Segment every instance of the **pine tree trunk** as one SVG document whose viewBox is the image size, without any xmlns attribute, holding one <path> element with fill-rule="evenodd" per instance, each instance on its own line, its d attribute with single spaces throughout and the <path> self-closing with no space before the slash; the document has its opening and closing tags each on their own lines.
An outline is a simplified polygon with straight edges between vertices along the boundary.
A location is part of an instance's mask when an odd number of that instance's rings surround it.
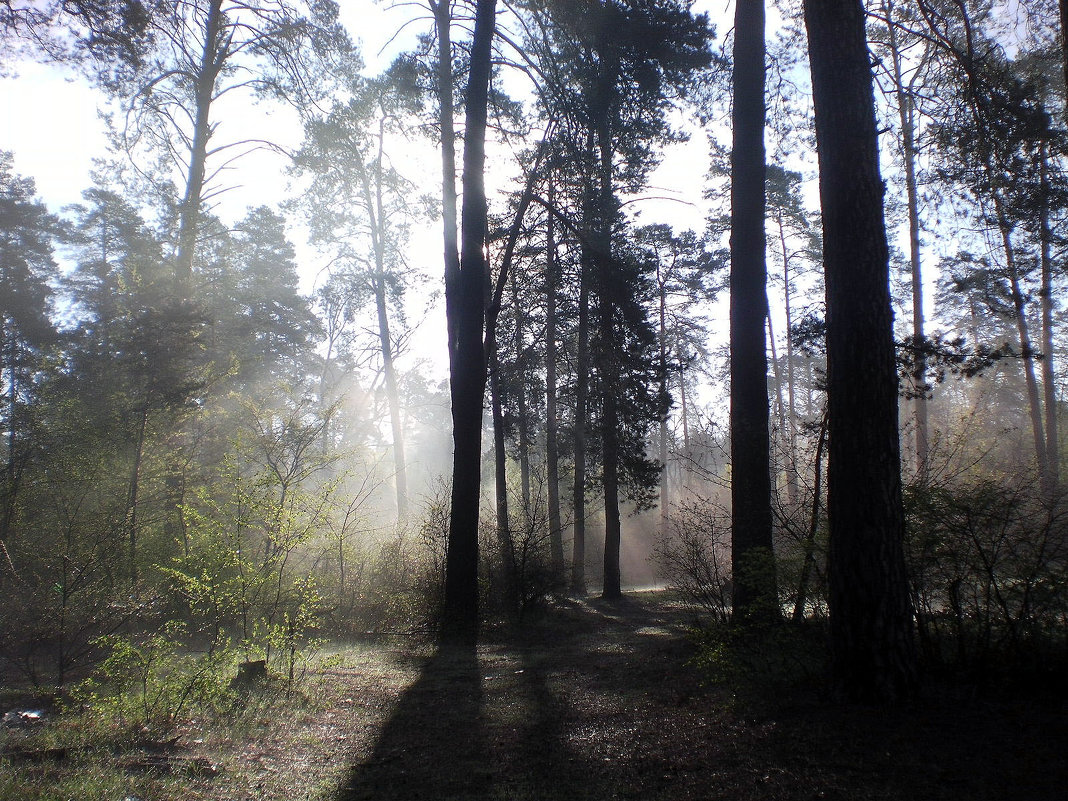
<svg viewBox="0 0 1068 801">
<path fill-rule="evenodd" d="M 564 575 L 564 559 L 559 488 L 559 453 L 557 407 L 557 321 L 556 305 L 559 280 L 553 214 L 547 214 L 547 238 L 545 347 L 546 401 L 546 466 L 547 500 L 551 558 L 554 575 L 562 579 Z M 555 202 L 551 184 L 548 197 L 550 207 Z"/>
<path fill-rule="evenodd" d="M 923 299 L 918 187 L 916 173 L 915 117 L 912 93 L 903 83 L 900 52 L 897 37 L 897 29 L 893 21 L 893 2 L 884 3 L 884 12 L 886 17 L 895 93 L 897 97 L 899 120 L 901 132 L 909 227 L 909 247 L 911 275 L 914 358 L 913 379 L 917 390 L 914 405 L 916 463 L 917 475 L 921 483 L 925 480 L 929 459 L 928 402 L 926 388 L 925 322 Z"/>
<path fill-rule="evenodd" d="M 772 530 L 767 359 L 764 328 L 767 305 L 765 246 L 765 164 L 764 129 L 766 114 L 764 91 L 765 71 L 764 0 L 737 0 L 735 21 L 732 173 L 731 188 L 730 395 L 733 610 L 735 620 L 769 621 L 779 618 L 772 540 Z"/>
<path fill-rule="evenodd" d="M 1062 55 L 1064 82 L 1068 91 L 1068 0 L 1059 0 L 1060 36 L 1060 42 Z M 1066 114 L 1068 114 L 1068 106 L 1066 106 Z"/>
<path fill-rule="evenodd" d="M 0 544 L 7 555 L 6 543 L 14 532 L 19 484 L 19 473 L 17 459 L 18 435 L 18 422 L 16 418 L 18 383 L 16 367 L 16 351 L 14 333 L 8 330 L 8 319 L 6 315 L 0 322 L 0 354 L 5 362 L 0 365 L 0 379 L 7 372 L 7 387 L 6 398 L 8 415 L 5 421 L 7 429 L 6 443 L 7 451 L 4 466 L 4 488 L 2 518 L 0 518 Z"/>
<path fill-rule="evenodd" d="M 384 275 L 380 272 L 373 279 L 379 335 L 379 340 L 383 363 L 383 372 L 391 425 L 392 445 L 394 460 L 394 479 L 397 510 L 397 524 L 403 525 L 408 515 L 406 464 L 400 399 L 386 304 Z"/>
<path fill-rule="evenodd" d="M 819 528 L 822 490 L 822 465 L 827 435 L 827 420 L 824 414 L 819 427 L 813 472 L 813 495 L 809 525 L 805 540 L 802 565 L 792 618 L 796 623 L 804 620 L 812 571 L 815 566 L 815 543 Z"/>
<path fill-rule="evenodd" d="M 621 548 L 621 524 L 619 506 L 619 444 L 617 394 L 618 363 L 616 359 L 615 306 L 613 295 L 616 283 L 616 272 L 612 257 L 612 226 L 615 214 L 612 135 L 609 126 L 609 115 L 605 112 L 599 121 L 596 132 L 599 161 L 599 180 L 594 217 L 595 228 L 592 234 L 598 281 L 598 323 L 599 345 L 597 352 L 598 371 L 601 389 L 601 427 L 602 489 L 604 504 L 605 527 L 602 598 L 615 599 L 621 596 L 620 552 Z M 615 94 L 616 69 L 611 65 L 601 64 L 601 99 L 606 109 L 613 105 L 609 98 Z"/>
<path fill-rule="evenodd" d="M 201 203 L 206 173 L 207 145 L 211 134 L 210 113 L 217 78 L 222 65 L 222 54 L 220 50 L 220 37 L 222 21 L 221 0 L 210 0 L 208 5 L 201 59 L 197 73 L 194 78 L 194 122 L 185 192 L 180 208 L 180 213 L 175 275 L 180 298 L 186 301 L 191 296 L 193 269 Z"/>
<path fill-rule="evenodd" d="M 450 332 L 450 375 L 454 449 L 453 476 L 442 626 L 444 640 L 470 644 L 477 640 L 479 615 L 478 592 L 478 525 L 482 421 L 486 374 L 486 354 L 484 344 L 485 305 L 488 286 L 488 267 L 484 251 L 488 227 L 484 169 L 488 98 L 496 0 L 478 0 L 471 51 L 466 105 L 460 269 L 459 274 L 446 279 L 446 308 Z"/>
<path fill-rule="evenodd" d="M 496 527 L 498 554 L 501 563 L 502 593 L 507 615 L 512 620 L 518 619 L 520 607 L 516 581 L 516 566 L 514 542 L 510 525 L 507 479 L 507 461 L 504 418 L 499 375 L 499 362 L 496 341 L 492 340 L 488 348 L 488 372 L 490 387 L 492 422 L 493 427 Z"/>
<path fill-rule="evenodd" d="M 526 392 L 527 379 L 525 367 L 525 337 L 523 321 L 524 312 L 521 306 L 515 271 L 511 270 L 508 278 L 515 322 L 515 334 L 514 351 L 516 355 L 518 368 L 517 397 L 517 418 L 518 452 L 520 467 L 522 509 L 525 516 L 529 516 L 531 508 L 530 431 L 530 420 Z"/>
<path fill-rule="evenodd" d="M 384 145 L 384 120 L 380 120 L 378 136 L 378 156 L 375 163 L 373 180 L 364 163 L 359 162 L 359 170 L 373 251 L 375 270 L 370 280 L 375 299 L 381 357 L 391 425 L 392 448 L 394 459 L 394 478 L 398 525 L 404 525 L 408 515 L 408 495 L 401 405 L 389 321 L 386 292 L 386 216 L 384 211 L 382 166 L 385 158 Z"/>
<path fill-rule="evenodd" d="M 878 146 L 864 8 L 860 0 L 803 0 L 812 76 L 824 235 L 827 320 L 827 380 L 829 448 L 828 509 L 830 524 L 829 572 L 832 660 L 838 692 L 850 700 L 888 703 L 912 694 L 916 680 L 916 657 L 903 547 L 905 525 L 901 491 L 897 385 L 889 285 L 889 259 L 882 203 L 884 188 L 878 165 Z"/>
<path fill-rule="evenodd" d="M 134 459 L 130 473 L 125 514 L 126 531 L 129 551 L 129 573 L 132 583 L 136 584 L 138 580 L 137 558 L 138 532 L 139 525 L 138 517 L 139 492 L 141 468 L 143 460 L 145 439 L 149 414 L 147 406 L 140 411 L 136 437 Z"/>
<path fill-rule="evenodd" d="M 1015 250 L 1011 235 L 1012 229 L 999 198 L 995 197 L 995 210 L 1006 260 L 1005 264 L 1015 315 L 1022 356 L 1029 411 L 1036 462 L 1044 489 L 1048 491 L 1049 474 L 1041 399 L 1034 364 L 1034 351 L 1027 315 L 1026 303 L 1020 280 Z"/>
<path fill-rule="evenodd" d="M 667 307 L 667 295 L 665 283 L 660 274 L 661 268 L 658 262 L 657 269 L 658 305 L 659 384 L 662 397 L 667 397 L 669 378 L 666 311 Z M 661 472 L 659 494 L 661 536 L 666 534 L 670 525 L 669 504 L 669 489 L 667 463 L 668 459 L 668 419 L 666 413 L 659 422 L 659 459 L 662 467 Z"/>
<path fill-rule="evenodd" d="M 793 477 L 797 463 L 791 459 L 791 453 L 786 405 L 783 395 L 783 372 L 778 357 L 772 320 L 769 313 L 766 320 L 768 346 L 771 356 L 772 371 L 775 382 L 775 402 L 778 427 L 778 440 L 780 444 L 780 459 L 783 455 L 790 461 L 782 469 L 784 480 L 787 507 L 792 510 L 796 503 L 796 482 Z M 778 493 L 779 468 L 776 467 L 775 459 L 771 459 L 773 493 Z"/>
<path fill-rule="evenodd" d="M 785 342 L 787 397 L 786 425 L 788 429 L 785 433 L 790 464 L 787 471 L 787 496 L 792 508 L 798 495 L 798 477 L 797 416 L 793 344 L 792 340 L 792 327 L 793 323 L 790 276 L 790 254 L 787 246 L 784 222 L 781 213 L 777 218 L 781 251 L 783 265 L 785 326 Z"/>
<path fill-rule="evenodd" d="M 1042 320 L 1042 346 L 1043 350 L 1042 377 L 1044 398 L 1046 449 L 1045 490 L 1049 497 L 1057 493 L 1059 482 L 1060 455 L 1054 361 L 1053 287 L 1053 261 L 1051 253 L 1052 234 L 1049 215 L 1050 188 L 1049 181 L 1048 144 L 1043 142 L 1040 151 L 1040 170 L 1042 189 L 1041 220 L 1041 285 L 1039 294 Z"/>
<path fill-rule="evenodd" d="M 435 16 L 438 50 L 437 57 L 438 119 L 442 165 L 442 212 L 445 285 L 448 296 L 450 282 L 460 274 L 459 257 L 456 172 L 453 77 L 452 60 L 450 0 L 431 0 L 431 6 Z M 454 320 L 447 314 L 448 338 L 450 345 L 455 339 Z"/>
<path fill-rule="evenodd" d="M 585 491 L 586 477 L 586 442 L 588 418 L 589 368 L 589 275 L 591 268 L 586 247 L 583 246 L 580 267 L 576 362 L 575 367 L 575 408 L 573 426 L 574 434 L 573 533 L 573 545 L 571 591 L 576 597 L 584 597 L 587 593 L 585 573 L 586 507 Z"/>
</svg>

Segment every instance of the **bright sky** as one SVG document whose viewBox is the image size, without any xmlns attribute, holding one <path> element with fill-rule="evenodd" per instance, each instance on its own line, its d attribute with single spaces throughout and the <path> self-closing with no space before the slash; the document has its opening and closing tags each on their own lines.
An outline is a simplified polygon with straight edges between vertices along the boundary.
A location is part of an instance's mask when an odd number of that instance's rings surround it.
<svg viewBox="0 0 1068 801">
<path fill-rule="evenodd" d="M 90 186 L 93 160 L 106 154 L 107 144 L 98 110 L 103 98 L 72 70 L 31 62 L 16 63 L 13 76 L 0 78 L 0 149 L 13 150 L 16 173 L 35 179 L 38 192 L 53 211 L 81 200 L 81 193 Z M 633 204 L 642 211 L 643 221 L 667 221 L 679 228 L 703 228 L 704 211 L 700 200 L 707 166 L 707 145 L 701 135 L 669 153 L 648 194 L 677 197 L 682 202 Z M 375 74 L 385 67 L 396 53 L 412 46 L 418 33 L 428 29 L 428 21 L 415 21 L 404 27 L 415 6 L 410 4 L 389 5 L 365 0 L 341 2 L 342 19 L 355 39 L 359 40 L 367 74 Z M 241 159 L 226 180 L 233 187 L 220 197 L 215 212 L 228 221 L 239 218 L 250 205 L 276 205 L 290 193 L 283 156 L 259 151 Z M 292 111 L 271 103 L 224 100 L 232 105 L 216 109 L 220 140 L 238 139 L 248 135 L 272 139 L 287 147 L 300 142 L 301 130 Z M 322 269 L 309 249 L 301 246 L 302 233 L 296 224 L 291 234 L 297 242 L 305 291 L 311 289 Z M 412 250 L 427 252 L 419 261 L 440 262 L 440 234 L 432 230 L 417 231 Z M 491 193 L 508 189 L 504 175 L 495 181 L 491 174 L 488 184 Z M 723 3 L 706 1 L 695 4 L 696 10 L 710 9 Z M 503 152 L 494 160 L 503 163 Z"/>
</svg>

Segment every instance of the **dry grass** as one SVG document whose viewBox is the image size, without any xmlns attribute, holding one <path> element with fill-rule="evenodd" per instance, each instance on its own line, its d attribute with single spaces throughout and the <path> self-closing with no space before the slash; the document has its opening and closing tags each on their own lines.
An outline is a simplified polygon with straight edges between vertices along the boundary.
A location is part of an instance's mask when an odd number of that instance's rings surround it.
<svg viewBox="0 0 1068 801">
<path fill-rule="evenodd" d="M 891 711 L 822 705 L 811 685 L 795 690 L 776 685 L 777 697 L 756 707 L 741 702 L 729 686 L 710 687 L 692 661 L 695 648 L 686 632 L 693 612 L 662 594 L 631 597 L 616 605 L 591 602 L 565 604 L 519 636 L 490 631 L 478 651 L 436 652 L 407 639 L 341 649 L 341 664 L 308 680 L 301 698 L 260 697 L 226 719 L 187 723 L 173 744 L 152 744 L 77 733 L 77 720 L 61 721 L 38 731 L 0 733 L 0 748 L 9 754 L 0 767 L 0 797 L 14 799 L 281 799 L 360 801 L 364 799 L 506 799 L 548 801 L 582 799 L 786 799 L 1063 799 L 1068 785 L 1068 725 L 1063 704 L 932 698 L 912 709 Z M 33 761 L 10 749 L 45 749 L 66 742 L 63 757 Z"/>
</svg>

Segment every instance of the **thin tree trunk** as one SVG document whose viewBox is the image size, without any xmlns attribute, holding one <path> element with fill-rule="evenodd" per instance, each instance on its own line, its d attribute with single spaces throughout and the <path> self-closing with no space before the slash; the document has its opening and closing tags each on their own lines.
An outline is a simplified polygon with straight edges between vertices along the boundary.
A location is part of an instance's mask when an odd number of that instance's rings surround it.
<svg viewBox="0 0 1068 801">
<path fill-rule="evenodd" d="M 136 584 L 138 580 L 137 557 L 138 523 L 138 512 L 140 477 L 144 448 L 144 444 L 149 413 L 147 407 L 141 410 L 139 417 L 138 428 L 135 443 L 135 453 L 129 481 L 125 517 L 129 556 L 129 572 L 132 584 Z"/>
<path fill-rule="evenodd" d="M 790 254 L 787 245 L 784 221 L 781 213 L 776 216 L 783 264 L 785 324 L 786 328 L 785 334 L 787 393 L 788 408 L 787 413 L 787 423 L 788 429 L 786 433 L 790 465 L 787 473 L 788 495 L 792 505 L 797 496 L 798 470 L 797 433 L 797 414 L 795 384 L 794 356 L 792 338 L 792 308 L 790 274 Z"/>
<path fill-rule="evenodd" d="M 619 434 L 618 427 L 616 341 L 614 315 L 615 270 L 612 258 L 612 225 L 615 213 L 615 200 L 613 188 L 613 146 L 608 113 L 604 113 L 599 122 L 596 133 L 599 162 L 599 185 L 597 190 L 594 239 L 594 261 L 597 267 L 599 296 L 598 315 L 599 346 L 597 350 L 598 371 L 601 384 L 601 427 L 602 489 L 604 504 L 605 526 L 602 597 L 610 600 L 621 597 L 620 553 L 621 549 L 621 523 L 619 505 Z M 614 96 L 617 71 L 611 63 L 601 64 L 601 99 L 606 109 L 613 105 L 608 97 Z"/>
<path fill-rule="evenodd" d="M 1040 171 L 1042 187 L 1041 220 L 1041 286 L 1039 294 L 1041 307 L 1043 355 L 1042 370 L 1044 397 L 1046 449 L 1046 492 L 1056 494 L 1059 482 L 1060 455 L 1054 363 L 1054 337 L 1052 283 L 1053 263 L 1051 253 L 1052 232 L 1050 227 L 1049 210 L 1050 189 L 1049 182 L 1048 143 L 1042 142 Z"/>
<path fill-rule="evenodd" d="M 765 109 L 765 14 L 763 0 L 738 0 L 735 15 L 732 175 L 731 190 L 730 392 L 733 612 L 735 620 L 771 621 L 779 618 L 772 539 L 772 529 L 767 359 L 764 330 L 767 305 L 765 247 L 765 188 L 766 172 L 764 143 Z"/>
<path fill-rule="evenodd" d="M 912 694 L 916 681 L 916 655 L 903 547 L 905 524 L 901 489 L 897 383 L 889 285 L 889 258 L 882 204 L 884 188 L 878 165 L 878 146 L 864 8 L 860 0 L 804 0 L 804 16 L 808 32 L 823 215 L 827 319 L 827 383 L 829 451 L 828 510 L 830 524 L 829 573 L 832 660 L 838 692 L 852 700 L 890 703 Z"/>
<path fill-rule="evenodd" d="M 221 0 L 209 0 L 205 24 L 203 48 L 199 68 L 194 79 L 194 123 L 184 197 L 180 205 L 179 228 L 175 273 L 180 299 L 189 299 L 192 291 L 192 278 L 201 203 L 206 173 L 207 147 L 211 134 L 210 113 L 217 78 L 222 66 L 222 54 L 220 50 L 220 36 L 222 23 Z"/>
<path fill-rule="evenodd" d="M 483 339 L 488 278 L 488 267 L 484 251 L 488 226 L 485 187 L 485 146 L 492 43 L 494 32 L 496 0 L 478 0 L 471 50 L 466 106 L 463 186 L 462 243 L 459 274 L 446 277 L 446 309 L 449 322 L 450 374 L 454 451 L 450 523 L 446 557 L 446 572 L 442 632 L 443 639 L 472 645 L 477 639 L 479 614 L 478 595 L 478 524 L 482 422 L 486 375 L 486 353 Z"/>
<path fill-rule="evenodd" d="M 384 159 L 384 121 L 380 120 L 378 136 L 378 155 L 372 177 L 358 153 L 352 156 L 356 159 L 371 240 L 374 259 L 374 272 L 369 278 L 375 301 L 380 350 L 383 362 L 383 372 L 389 410 L 394 461 L 394 479 L 397 510 L 397 523 L 403 526 L 408 514 L 408 498 L 402 415 L 387 303 L 386 270 L 386 223 L 384 211 L 382 167 Z"/>
<path fill-rule="evenodd" d="M 385 296 L 386 292 L 384 276 L 381 270 L 373 279 L 380 344 L 383 361 L 383 371 L 391 424 L 392 446 L 394 458 L 394 477 L 398 524 L 403 525 L 408 515 L 406 465 L 401 406 Z"/>
<path fill-rule="evenodd" d="M 667 397 L 669 375 L 666 313 L 667 315 L 667 294 L 664 280 L 661 275 L 661 266 L 658 260 L 657 267 L 658 306 L 659 383 L 662 397 Z M 659 459 L 662 467 L 660 481 L 660 530 L 662 536 L 666 534 L 670 525 L 669 502 L 669 488 L 667 464 L 668 460 L 668 418 L 666 414 L 660 419 L 659 430 Z"/>
<path fill-rule="evenodd" d="M 915 118 L 912 92 L 903 83 L 901 60 L 897 37 L 897 29 L 893 21 L 893 3 L 888 0 L 883 6 L 887 24 L 895 93 L 897 97 L 899 119 L 901 130 L 909 228 L 909 245 L 911 276 L 914 357 L 913 380 L 916 386 L 914 405 L 916 463 L 917 475 L 921 483 L 925 482 L 929 458 L 929 441 L 928 402 L 926 389 L 925 318 L 923 301 L 919 206 L 916 171 Z"/>
<path fill-rule="evenodd" d="M 6 543 L 13 532 L 16 516 L 19 475 L 17 456 L 18 439 L 17 435 L 18 425 L 16 418 L 18 383 L 16 367 L 16 351 L 13 333 L 8 331 L 8 320 L 6 316 L 0 323 L 0 353 L 4 358 L 6 365 L 0 365 L 0 377 L 3 376 L 5 366 L 8 377 L 7 396 L 8 414 L 6 422 L 7 428 L 7 452 L 4 467 L 4 505 L 0 531 L 0 543 L 4 548 L 6 559 L 10 565 L 10 557 L 6 549 Z"/>
<path fill-rule="evenodd" d="M 575 405 L 574 422 L 573 545 L 571 585 L 571 592 L 581 598 L 587 594 L 585 574 L 586 485 L 586 438 L 589 383 L 589 273 L 591 269 L 586 249 L 583 245 L 580 265 L 576 365 Z"/>
<path fill-rule="evenodd" d="M 1034 364 L 1034 350 L 1026 313 L 1026 306 L 1015 255 L 1015 247 L 1012 242 L 1011 228 L 999 197 L 995 196 L 994 200 L 996 214 L 1006 261 L 1006 268 L 1015 315 L 1023 362 L 1025 381 L 1036 461 L 1044 488 L 1048 490 L 1049 472 L 1041 400 Z"/>
<path fill-rule="evenodd" d="M 685 369 L 680 363 L 679 372 L 680 413 L 682 428 L 683 440 L 682 444 L 683 452 L 688 458 L 690 454 L 689 419 L 688 412 L 689 411 L 685 377 Z"/>
<path fill-rule="evenodd" d="M 1060 36 L 1060 41 L 1062 54 L 1063 72 L 1066 89 L 1068 91 L 1068 0 L 1059 0 Z M 1068 115 L 1068 105 L 1066 105 L 1066 115 Z"/>
<path fill-rule="evenodd" d="M 546 314 L 545 331 L 546 417 L 546 466 L 547 498 L 551 558 L 554 575 L 562 579 L 564 575 L 564 560 L 559 487 L 559 455 L 557 405 L 557 317 L 556 307 L 559 278 L 556 254 L 555 226 L 552 213 L 547 214 Z M 553 187 L 551 182 L 547 196 L 551 206 L 554 202 Z"/>
<path fill-rule="evenodd" d="M 514 347 L 517 360 L 518 374 L 517 391 L 517 427 L 521 485 L 521 497 L 524 515 L 529 516 L 531 504 L 530 439 L 530 419 L 526 394 L 527 377 L 525 367 L 525 338 L 523 320 L 524 311 L 521 306 L 515 271 L 511 270 L 508 279 L 515 320 L 515 338 Z"/>
<path fill-rule="evenodd" d="M 510 524 L 507 479 L 507 461 L 504 417 L 502 405 L 497 344 L 495 338 L 487 347 L 494 449 L 494 462 L 496 525 L 497 542 L 503 583 L 502 594 L 508 617 L 512 620 L 518 620 L 520 607 L 516 581 L 515 549 Z"/>
<path fill-rule="evenodd" d="M 807 603 L 808 591 L 812 571 L 815 565 L 815 542 L 819 527 L 822 489 L 822 464 L 827 435 L 827 418 L 825 413 L 820 424 L 815 455 L 813 478 L 813 496 L 809 529 L 805 539 L 802 565 L 792 618 L 796 623 L 803 620 Z"/>
<path fill-rule="evenodd" d="M 454 105 L 452 60 L 450 0 L 430 0 L 436 23 L 438 46 L 437 78 L 438 84 L 438 119 L 442 165 L 442 211 L 445 281 L 448 295 L 449 284 L 460 272 L 457 226 L 458 222 L 455 143 L 456 139 L 453 111 Z M 449 347 L 455 339 L 455 321 L 450 318 L 447 322 Z"/>
<path fill-rule="evenodd" d="M 778 359 L 772 320 L 769 313 L 766 319 L 768 345 L 770 350 L 772 369 L 775 380 L 775 396 L 778 422 L 779 438 L 784 453 L 790 454 L 790 444 L 789 439 L 786 407 L 783 395 L 783 382 L 782 369 Z M 783 468 L 787 505 L 792 510 L 796 503 L 796 482 L 792 477 L 797 465 L 792 462 Z M 772 481 L 772 491 L 776 493 L 778 471 L 775 471 L 776 480 Z M 775 460 L 771 460 L 773 469 Z"/>
</svg>

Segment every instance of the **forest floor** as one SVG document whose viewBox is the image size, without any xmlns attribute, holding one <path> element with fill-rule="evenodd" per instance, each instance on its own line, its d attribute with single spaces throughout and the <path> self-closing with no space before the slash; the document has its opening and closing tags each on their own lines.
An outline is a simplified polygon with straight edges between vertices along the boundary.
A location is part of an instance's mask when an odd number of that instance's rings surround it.
<svg viewBox="0 0 1068 801">
<path fill-rule="evenodd" d="M 133 742 L 120 749 L 51 752 L 33 743 L 34 733 L 0 734 L 0 798 L 93 797 L 117 801 L 176 799 L 303 799 L 325 801 L 472 799 L 527 801 L 753 799 L 1051 800 L 1068 798 L 1068 708 L 1060 701 L 966 699 L 942 691 L 909 708 L 886 710 L 828 704 L 815 681 L 778 685 L 769 681 L 710 684 L 707 664 L 699 667 L 692 635 L 693 610 L 665 593 L 641 593 L 614 603 L 592 601 L 563 603 L 520 634 L 490 630 L 476 651 L 435 652 L 427 645 L 403 638 L 339 649 L 335 666 L 306 680 L 303 700 L 260 697 L 229 722 L 189 723 L 163 742 Z M 94 771 L 102 778 L 74 794 L 69 773 Z"/>
</svg>

